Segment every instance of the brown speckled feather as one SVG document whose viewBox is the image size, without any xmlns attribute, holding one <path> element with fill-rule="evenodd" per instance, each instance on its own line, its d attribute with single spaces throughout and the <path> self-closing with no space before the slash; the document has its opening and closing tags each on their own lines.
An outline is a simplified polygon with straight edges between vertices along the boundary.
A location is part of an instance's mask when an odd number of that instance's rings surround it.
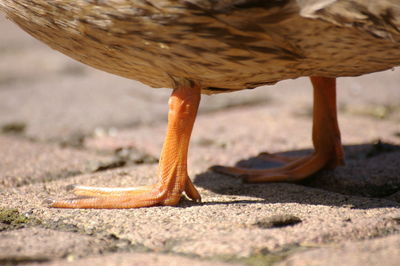
<svg viewBox="0 0 400 266">
<path fill-rule="evenodd" d="M 174 87 L 178 83 L 199 83 L 205 93 L 212 93 L 251 88 L 285 79 L 316 75 L 332 77 L 343 76 L 353 76 L 387 69 L 400 64 L 399 1 L 333 0 L 219 0 L 78 0 L 74 1 L 60 0 L 0 0 L 0 10 L 27 32 L 55 49 L 84 63 L 111 73 L 137 80 L 154 87 Z"/>
<path fill-rule="evenodd" d="M 301 9 L 300 14 L 305 17 L 321 19 L 335 24 L 341 26 L 351 27 L 366 31 L 380 38 L 393 39 L 392 35 L 399 35 L 400 29 L 400 0 L 380 0 L 376 1 L 354 0 L 298 0 Z"/>
</svg>

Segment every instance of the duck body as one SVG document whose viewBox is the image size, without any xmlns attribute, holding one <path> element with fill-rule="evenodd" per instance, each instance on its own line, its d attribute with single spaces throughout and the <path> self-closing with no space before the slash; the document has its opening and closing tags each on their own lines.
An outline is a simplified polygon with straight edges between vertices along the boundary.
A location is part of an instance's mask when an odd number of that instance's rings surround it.
<svg viewBox="0 0 400 266">
<path fill-rule="evenodd" d="M 78 0 L 74 1 L 60 0 L 47 1 L 41 0 L 0 0 L 0 8 L 8 17 L 33 36 L 59 51 L 81 62 L 102 70 L 128 78 L 138 80 L 153 87 L 173 87 L 178 83 L 197 83 L 205 94 L 246 89 L 302 76 L 323 76 L 327 77 L 354 76 L 387 69 L 400 65 L 400 1 L 374 1 L 352 0 L 273 0 L 269 1 L 243 0 L 98 0 Z"/>
</svg>

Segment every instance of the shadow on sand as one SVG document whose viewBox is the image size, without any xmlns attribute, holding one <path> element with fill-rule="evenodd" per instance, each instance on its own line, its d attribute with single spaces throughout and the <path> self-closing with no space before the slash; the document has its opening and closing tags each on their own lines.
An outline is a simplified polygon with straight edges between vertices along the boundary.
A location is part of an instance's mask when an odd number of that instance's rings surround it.
<svg viewBox="0 0 400 266">
<path fill-rule="evenodd" d="M 323 170 L 304 180 L 295 184 L 291 183 L 272 183 L 250 184 L 243 183 L 240 179 L 208 171 L 197 175 L 194 182 L 196 186 L 201 187 L 219 194 L 247 196 L 265 199 L 266 203 L 280 203 L 287 202 L 319 205 L 342 206 L 350 206 L 354 208 L 365 209 L 381 207 L 400 207 L 399 203 L 383 199 L 379 199 L 400 191 L 400 146 L 378 142 L 374 144 L 351 145 L 345 146 L 346 164 L 333 170 Z M 258 169 L 277 167 L 279 164 L 254 157 L 237 162 L 235 166 Z M 310 154 L 312 150 L 298 150 L 280 153 L 286 155 L 301 155 Z M 246 204 L 259 203 L 259 200 L 242 200 L 229 203 L 241 203 Z M 336 196 L 328 191 L 343 194 Z M 225 202 L 209 204 L 228 204 Z"/>
</svg>

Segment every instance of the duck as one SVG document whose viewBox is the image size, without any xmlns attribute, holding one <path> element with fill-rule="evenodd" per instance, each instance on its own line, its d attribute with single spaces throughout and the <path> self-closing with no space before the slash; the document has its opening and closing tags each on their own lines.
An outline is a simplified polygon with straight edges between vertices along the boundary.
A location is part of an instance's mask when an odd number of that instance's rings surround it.
<svg viewBox="0 0 400 266">
<path fill-rule="evenodd" d="M 158 181 L 153 185 L 118 188 L 75 186 L 73 192 L 77 197 L 70 199 L 51 200 L 48 206 L 59 208 L 131 208 L 178 205 L 183 194 L 194 201 L 200 201 L 201 197 L 188 175 L 187 161 L 190 138 L 202 94 L 226 93 L 273 84 L 282 80 L 309 77 L 313 88 L 313 117 L 312 138 L 314 149 L 312 154 L 301 157 L 287 157 L 276 154 L 262 154 L 263 159 L 281 162 L 283 166 L 266 169 L 253 169 L 225 166 L 212 166 L 213 171 L 242 178 L 246 182 L 288 182 L 302 180 L 325 168 L 332 168 L 344 164 L 344 156 L 337 119 L 336 96 L 336 77 L 355 76 L 390 69 L 400 64 L 400 0 L 369 1 L 365 0 L 123 0 L 52 0 L 0 0 L 0 11 L 29 34 L 56 50 L 76 60 L 93 67 L 113 74 L 139 81 L 153 88 L 172 88 L 172 93 L 168 102 L 168 125 L 158 167 Z"/>
</svg>

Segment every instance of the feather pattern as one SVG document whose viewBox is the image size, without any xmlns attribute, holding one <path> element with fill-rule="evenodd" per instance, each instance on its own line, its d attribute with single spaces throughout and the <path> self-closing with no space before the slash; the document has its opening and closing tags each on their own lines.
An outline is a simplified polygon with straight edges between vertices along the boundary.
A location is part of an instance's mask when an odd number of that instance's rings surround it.
<svg viewBox="0 0 400 266">
<path fill-rule="evenodd" d="M 342 26 L 357 28 L 363 30 L 380 38 L 393 39 L 393 35 L 399 35 L 400 31 L 400 0 L 382 0 L 376 1 L 354 0 L 298 0 L 300 8 L 300 14 L 305 17 L 310 18 L 317 18 Z"/>
<path fill-rule="evenodd" d="M 153 87 L 173 87 L 180 83 L 195 83 L 203 88 L 203 93 L 216 93 L 244 89 L 302 76 L 324 76 L 331 77 L 359 75 L 391 68 L 400 64 L 400 38 L 399 34 L 400 16 L 399 0 L 367 1 L 363 0 L 145 0 L 0 0 L 0 10 L 27 32 L 57 50 L 79 61 L 105 71 L 140 81 Z"/>
</svg>

